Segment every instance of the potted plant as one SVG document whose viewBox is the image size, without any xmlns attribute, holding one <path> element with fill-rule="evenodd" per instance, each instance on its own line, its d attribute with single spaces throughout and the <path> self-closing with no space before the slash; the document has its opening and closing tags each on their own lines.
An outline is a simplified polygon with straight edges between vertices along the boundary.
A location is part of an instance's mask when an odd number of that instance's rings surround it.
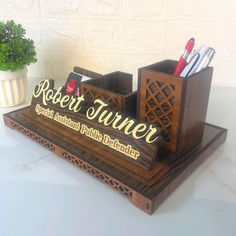
<svg viewBox="0 0 236 236">
<path fill-rule="evenodd" d="M 27 67 L 30 63 L 34 63 L 37 61 L 36 56 L 35 48 L 33 40 L 25 37 L 25 29 L 19 24 L 17 24 L 12 20 L 5 22 L 0 22 L 0 107 L 7 107 L 16 105 L 21 103 L 24 101 L 26 92 Z"/>
</svg>

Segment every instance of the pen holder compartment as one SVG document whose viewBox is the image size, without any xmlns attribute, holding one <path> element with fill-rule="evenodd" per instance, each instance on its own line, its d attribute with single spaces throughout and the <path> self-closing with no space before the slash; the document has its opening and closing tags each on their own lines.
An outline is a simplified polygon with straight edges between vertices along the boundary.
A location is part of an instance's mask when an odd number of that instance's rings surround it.
<svg viewBox="0 0 236 236">
<path fill-rule="evenodd" d="M 135 117 L 136 113 L 137 92 L 132 92 L 132 74 L 125 73 L 118 71 L 112 73 L 101 76 L 98 78 L 94 78 L 80 83 L 80 92 L 86 97 L 90 100 L 93 101 L 98 98 L 112 105 L 116 108 L 123 111 L 128 115 Z"/>
<path fill-rule="evenodd" d="M 213 68 L 209 67 L 187 78 L 178 77 L 173 75 L 174 69 L 178 61 L 166 60 L 139 69 L 138 84 L 139 91 L 138 96 L 139 118 L 143 121 L 160 126 L 163 130 L 167 130 L 169 132 L 169 136 L 167 140 L 163 141 L 161 145 L 175 152 L 183 152 L 188 150 L 201 141 L 206 117 L 209 96 L 213 70 Z"/>
</svg>

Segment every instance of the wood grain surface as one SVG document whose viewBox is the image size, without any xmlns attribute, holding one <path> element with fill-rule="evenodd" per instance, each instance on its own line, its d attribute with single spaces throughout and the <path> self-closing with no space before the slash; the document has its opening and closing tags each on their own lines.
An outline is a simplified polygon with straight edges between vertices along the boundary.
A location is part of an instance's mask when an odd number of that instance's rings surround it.
<svg viewBox="0 0 236 236">
<path fill-rule="evenodd" d="M 165 60 L 139 69 L 138 86 L 138 112 L 140 119 L 149 123 L 158 125 L 164 130 L 168 130 L 170 135 L 168 140 L 163 140 L 161 145 L 175 152 L 183 152 L 189 150 L 198 143 L 201 142 L 206 116 L 211 83 L 212 78 L 213 68 L 209 67 L 187 78 L 178 77 L 173 75 L 173 71 L 177 62 L 170 60 Z"/>
<path fill-rule="evenodd" d="M 79 132 L 72 130 L 74 136 L 78 136 L 78 139 L 83 139 L 87 141 L 86 145 L 88 149 L 96 150 L 96 152 L 102 155 L 107 152 L 112 154 L 110 158 L 114 155 L 127 160 L 136 164 L 146 169 L 151 169 L 159 158 L 158 151 L 158 142 L 152 143 L 148 143 L 143 139 L 135 139 L 130 135 L 126 135 L 123 131 L 115 130 L 110 126 L 105 126 L 101 124 L 95 120 L 89 120 L 85 114 L 87 107 L 93 105 L 90 103 L 86 104 L 83 110 L 76 113 L 65 108 L 61 108 L 58 104 L 53 104 L 52 102 L 48 102 L 47 106 L 43 104 L 42 96 L 36 97 L 38 98 L 33 97 L 31 104 L 31 114 L 35 113 L 37 117 L 37 115 L 34 110 L 37 104 L 46 109 L 47 108 L 53 109 L 54 111 L 66 116 L 74 121 L 79 122 L 85 125 L 90 128 L 96 129 L 103 134 L 109 135 L 113 140 L 117 139 L 121 143 L 125 145 L 131 145 L 134 151 L 139 151 L 140 155 L 137 160 L 133 159 L 126 155 L 113 149 L 108 147 L 102 143 L 87 137 Z M 56 123 L 56 122 L 46 117 L 44 122 Z M 50 80 L 50 88 L 54 90 L 54 82 Z M 60 124 L 56 129 L 62 129 L 63 125 Z M 38 119 L 35 116 L 31 119 Z M 69 131 L 70 128 L 65 127 Z M 159 139 L 161 141 L 161 134 Z"/>
<path fill-rule="evenodd" d="M 129 199 L 133 204 L 149 214 L 152 214 L 163 201 L 209 156 L 221 144 L 225 141 L 227 130 L 210 124 L 205 124 L 202 141 L 196 145 L 189 151 L 181 154 L 177 154 L 166 150 L 162 150 L 160 159 L 151 170 L 146 170 L 124 159 L 121 159 L 111 152 L 99 152 L 100 146 L 87 147 L 88 141 L 75 135 L 74 132 L 66 127 L 60 129 L 57 124 L 41 116 L 37 116 L 33 111 L 31 106 L 15 111 L 4 115 L 5 124 L 10 127 L 22 133 L 50 150 L 96 178 Z"/>
</svg>

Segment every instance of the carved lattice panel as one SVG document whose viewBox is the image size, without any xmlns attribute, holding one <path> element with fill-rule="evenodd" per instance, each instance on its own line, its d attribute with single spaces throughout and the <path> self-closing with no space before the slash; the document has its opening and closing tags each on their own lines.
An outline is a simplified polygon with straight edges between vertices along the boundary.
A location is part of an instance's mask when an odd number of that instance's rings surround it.
<svg viewBox="0 0 236 236">
<path fill-rule="evenodd" d="M 172 84 L 167 84 L 161 81 L 156 81 L 151 79 L 147 79 L 146 82 L 146 88 L 145 109 L 144 118 L 147 122 L 152 124 L 156 124 L 162 128 L 167 130 L 170 131 L 171 129 L 173 118 L 173 113 L 175 94 L 175 86 Z"/>
<path fill-rule="evenodd" d="M 142 70 L 139 79 L 139 83 L 141 87 L 139 97 L 139 102 L 140 106 L 139 109 L 140 119 L 148 123 L 157 125 L 163 130 L 167 130 L 169 134 L 169 138 L 165 141 L 163 141 L 163 145 L 168 148 L 174 151 L 176 150 L 179 125 L 180 109 L 182 89 L 182 81 L 177 79 L 171 79 L 167 76 L 160 74 L 162 73 L 151 72 L 146 70 Z"/>
<path fill-rule="evenodd" d="M 25 135 L 30 138 L 36 142 L 40 144 L 46 148 L 54 152 L 55 150 L 55 146 L 51 143 L 49 142 L 45 139 L 36 134 L 29 130 L 25 128 L 19 124 L 13 121 L 11 121 L 11 127 L 17 130 L 21 133 Z"/>
<path fill-rule="evenodd" d="M 79 159 L 75 156 L 65 151 L 62 152 L 62 157 L 73 164 L 77 167 L 85 171 L 113 189 L 117 191 L 126 197 L 130 198 L 131 200 L 132 196 L 132 190 L 127 187 L 113 178 L 85 162 Z"/>
<path fill-rule="evenodd" d="M 110 187 L 120 193 L 126 197 L 130 199 L 132 198 L 132 190 L 118 181 L 106 174 L 85 162 L 79 159 L 75 156 L 65 151 L 62 151 L 61 154 L 62 158 L 63 158 L 75 165 L 77 167 L 85 171 L 96 178 L 97 179 Z M 43 146 L 51 151 L 55 152 L 56 151 L 56 147 L 51 143 L 45 139 L 29 130 L 28 129 L 13 121 L 10 121 L 10 126 Z"/>
<path fill-rule="evenodd" d="M 105 90 L 97 88 L 93 86 L 91 86 L 87 84 L 83 83 L 82 85 L 81 83 L 81 94 L 88 98 L 92 101 L 93 101 L 96 99 L 100 99 L 107 103 L 116 106 L 114 107 L 123 108 L 123 104 L 122 97 L 120 96 Z"/>
</svg>

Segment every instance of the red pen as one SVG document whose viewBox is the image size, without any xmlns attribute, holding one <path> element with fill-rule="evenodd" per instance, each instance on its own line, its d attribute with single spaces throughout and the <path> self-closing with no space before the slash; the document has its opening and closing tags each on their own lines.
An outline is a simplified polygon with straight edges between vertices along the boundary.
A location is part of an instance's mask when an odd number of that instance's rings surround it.
<svg viewBox="0 0 236 236">
<path fill-rule="evenodd" d="M 174 73 L 175 76 L 179 76 L 183 70 L 187 62 L 187 59 L 190 53 L 191 53 L 194 46 L 195 40 L 194 38 L 191 38 L 187 43 L 185 47 L 185 51 L 184 52 L 181 56 L 175 68 Z"/>
</svg>

